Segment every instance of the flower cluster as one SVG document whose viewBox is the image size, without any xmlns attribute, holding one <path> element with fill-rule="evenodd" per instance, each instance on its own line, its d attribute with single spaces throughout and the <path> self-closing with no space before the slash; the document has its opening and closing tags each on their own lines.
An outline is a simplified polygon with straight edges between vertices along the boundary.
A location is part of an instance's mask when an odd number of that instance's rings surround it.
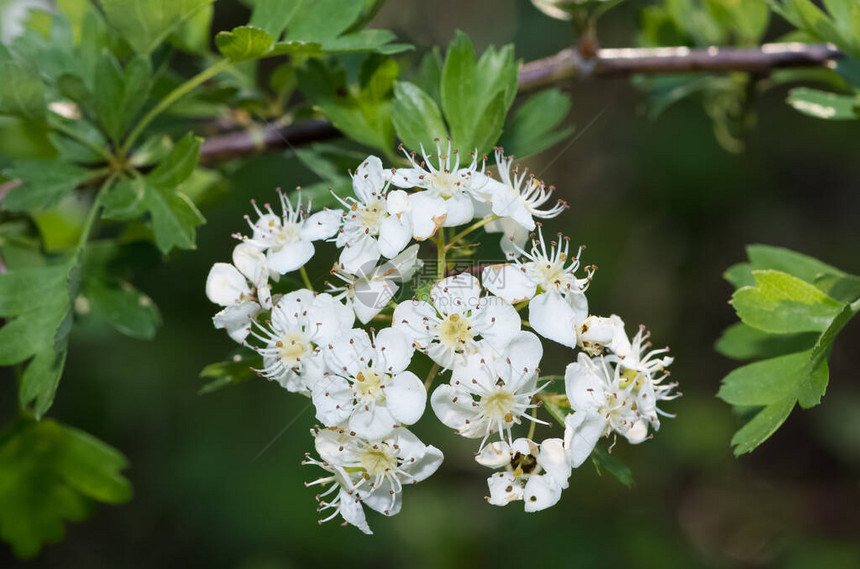
<svg viewBox="0 0 860 569">
<path fill-rule="evenodd" d="M 309 453 L 303 463 L 318 466 L 327 473 L 311 484 L 325 487 L 317 497 L 324 521 L 338 517 L 370 534 L 363 506 L 388 516 L 400 511 L 404 486 L 424 480 L 436 471 L 444 458 L 440 450 L 419 440 L 408 428 L 423 417 L 434 380 L 439 381 L 429 398 L 436 418 L 461 436 L 479 440 L 475 461 L 497 471 L 488 477 L 488 503 L 499 506 L 520 499 L 529 513 L 557 504 L 573 470 L 585 462 L 601 438 L 620 436 L 639 444 L 660 427 L 658 402 L 676 397 L 666 369 L 672 360 L 663 349 L 652 350 L 644 327 L 631 340 L 619 316 L 590 316 L 586 293 L 596 269 L 581 266 L 582 247 L 572 249 L 567 236 L 547 241 L 539 220 L 557 216 L 568 206 L 561 200 L 548 204 L 555 189 L 513 166 L 513 159 L 496 150 L 496 178 L 474 154 L 466 162 L 448 145 L 447 152 L 437 145 L 437 155 L 406 153 L 405 167 L 385 169 L 379 157 L 368 157 L 352 174 L 354 196 L 334 196 L 341 207 L 311 213 L 311 203 L 278 192 L 281 211 L 252 203 L 256 218 L 246 217 L 251 235 L 238 235 L 232 264 L 215 263 L 206 282 L 207 297 L 224 308 L 213 317 L 214 327 L 225 329 L 231 338 L 257 354 L 257 374 L 310 398 L 321 426 L 312 431 L 317 459 Z M 508 262 L 455 271 L 449 257 L 464 249 L 469 235 L 480 229 L 502 233 L 501 248 Z M 545 339 L 577 352 L 564 373 L 565 394 L 552 394 L 540 371 Z M 315 254 L 315 241 L 329 241 L 339 250 L 324 292 L 315 291 L 304 266 Z M 564 412 L 564 436 L 532 441 L 540 407 L 548 400 Z M 419 279 L 422 246 L 436 261 L 436 278 Z M 299 270 L 306 287 L 296 290 L 281 276 Z M 514 438 L 514 429 L 528 424 L 529 436 Z M 397 302 L 398 293 L 411 288 L 414 297 Z M 414 371 L 429 369 L 423 381 Z"/>
</svg>

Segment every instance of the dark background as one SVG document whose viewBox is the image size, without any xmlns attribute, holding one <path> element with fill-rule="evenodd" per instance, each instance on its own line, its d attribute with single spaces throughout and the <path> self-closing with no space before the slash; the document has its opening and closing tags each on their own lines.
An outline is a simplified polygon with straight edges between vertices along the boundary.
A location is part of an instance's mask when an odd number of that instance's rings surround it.
<svg viewBox="0 0 860 569">
<path fill-rule="evenodd" d="M 334 522 L 318 527 L 313 490 L 301 485 L 321 472 L 298 464 L 313 443 L 307 431 L 315 422 L 307 400 L 261 380 L 198 397 L 201 367 L 223 358 L 235 345 L 209 321 L 216 309 L 204 296 L 203 287 L 210 264 L 227 259 L 250 198 L 271 199 L 272 189 L 316 181 L 287 151 L 249 159 L 233 174 L 231 191 L 205 206 L 198 251 L 179 254 L 135 279 L 161 308 L 165 322 L 154 342 L 135 341 L 93 324 L 76 334 L 52 416 L 107 441 L 127 454 L 136 498 L 124 507 L 102 506 L 90 521 L 69 525 L 65 542 L 46 547 L 30 567 L 228 567 L 255 569 L 324 566 L 425 567 L 455 566 L 582 567 L 860 567 L 860 391 L 858 385 L 860 323 L 852 322 L 838 338 L 831 361 L 831 384 L 820 408 L 795 410 L 777 434 L 751 455 L 733 458 L 728 441 L 742 422 L 715 396 L 721 377 L 737 365 L 712 351 L 713 342 L 736 317 L 727 302 L 732 290 L 720 275 L 730 265 L 744 259 L 744 244 L 763 243 L 788 247 L 859 273 L 857 212 L 860 205 L 857 124 L 819 121 L 796 113 L 783 103 L 785 90 L 772 90 L 760 99 L 758 123 L 743 155 L 730 155 L 715 142 L 710 121 L 696 101 L 684 102 L 653 122 L 643 118 L 643 95 L 625 79 L 561 83 L 574 99 L 570 122 L 578 126 L 577 140 L 563 151 L 555 147 L 525 162 L 568 200 L 571 210 L 548 226 L 588 245 L 583 260 L 600 266 L 589 293 L 593 313 L 620 313 L 631 328 L 646 322 L 657 345 L 670 344 L 676 360 L 671 369 L 685 396 L 662 407 L 678 417 L 666 420 L 655 439 L 635 448 L 620 441 L 614 452 L 633 468 L 636 484 L 631 491 L 587 464 L 575 471 L 559 505 L 540 514 L 524 514 L 520 503 L 497 509 L 484 503 L 487 472 L 472 462 L 473 444 L 441 426 L 430 411 L 413 430 L 426 442 L 442 448 L 447 459 L 435 477 L 405 492 L 403 513 L 389 520 L 369 512 L 373 538 Z M 469 33 L 478 48 L 515 41 L 518 57 L 528 60 L 552 54 L 571 40 L 567 25 L 549 20 L 523 0 L 392 1 L 373 22 L 416 44 L 419 52 L 448 43 L 457 27 Z M 607 48 L 633 45 L 635 11 L 620 9 L 608 17 L 600 37 Z M 225 1 L 216 5 L 216 30 L 246 22 L 244 8 Z M 568 349 L 547 345 L 542 371 L 559 374 L 572 356 Z M 333 245 L 321 244 L 316 272 L 334 259 Z M 0 566 L 16 566 L 7 548 L 0 548 Z M 537 439 L 561 433 L 539 427 Z M 0 391 L 8 410 L 12 390 Z M 253 460 L 290 423 L 279 439 Z"/>
</svg>

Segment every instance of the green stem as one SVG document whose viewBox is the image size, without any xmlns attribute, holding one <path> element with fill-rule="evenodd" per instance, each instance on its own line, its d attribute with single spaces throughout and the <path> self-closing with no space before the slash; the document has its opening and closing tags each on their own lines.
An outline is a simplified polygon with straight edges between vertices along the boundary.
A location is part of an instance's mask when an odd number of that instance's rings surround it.
<svg viewBox="0 0 860 569">
<path fill-rule="evenodd" d="M 98 212 L 101 206 L 101 198 L 116 178 L 116 174 L 112 174 L 107 178 L 98 191 L 92 205 L 84 222 L 78 244 L 75 250 L 75 254 L 80 255 L 85 247 L 95 222 L 98 216 Z"/>
<path fill-rule="evenodd" d="M 95 152 L 107 162 L 112 165 L 116 163 L 115 157 L 109 153 L 106 149 L 93 142 L 60 121 L 56 120 L 49 120 L 50 127 L 57 131 L 62 133 L 86 146 Z"/>
<path fill-rule="evenodd" d="M 314 291 L 314 288 L 311 282 L 308 274 L 305 267 L 303 265 L 300 269 L 300 273 L 303 281 L 308 290 Z"/>
<path fill-rule="evenodd" d="M 532 440 L 534 436 L 536 427 L 536 421 L 531 421 L 531 422 L 527 436 L 527 439 Z M 533 407 L 531 411 L 531 415 L 534 420 L 537 416 L 537 407 Z"/>
<path fill-rule="evenodd" d="M 444 279 L 447 267 L 446 257 L 447 249 L 445 242 L 445 235 L 443 226 L 438 228 L 438 237 L 435 241 L 437 248 L 437 280 Z"/>
<path fill-rule="evenodd" d="M 440 368 L 439 364 L 434 362 L 434 363 L 424 383 L 425 388 L 428 392 Z"/>
<path fill-rule="evenodd" d="M 453 237 L 446 247 L 446 251 L 451 249 L 455 244 L 474 231 L 500 218 L 495 215 L 491 215 L 471 225 Z"/>
<path fill-rule="evenodd" d="M 231 61 L 227 59 L 223 59 L 199 73 L 174 89 L 142 118 L 128 136 L 120 151 L 120 156 L 126 156 L 134 143 L 152 121 L 179 99 L 204 82 L 230 67 Z"/>
</svg>

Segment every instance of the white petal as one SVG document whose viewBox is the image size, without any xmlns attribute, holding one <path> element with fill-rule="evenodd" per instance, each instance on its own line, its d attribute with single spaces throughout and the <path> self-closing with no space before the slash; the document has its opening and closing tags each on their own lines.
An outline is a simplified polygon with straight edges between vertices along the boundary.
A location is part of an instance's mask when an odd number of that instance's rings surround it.
<svg viewBox="0 0 860 569">
<path fill-rule="evenodd" d="M 427 195 L 425 191 L 410 195 L 410 204 L 411 208 L 410 213 L 413 231 L 413 237 L 417 240 L 424 240 L 432 236 L 444 222 L 447 214 L 447 210 L 444 199 L 437 197 Z"/>
<path fill-rule="evenodd" d="M 368 234 L 360 233 L 357 238 L 346 243 L 340 254 L 339 263 L 344 270 L 349 273 L 355 274 L 360 271 L 366 274 L 371 273 L 380 255 L 378 244 L 376 239 Z"/>
<path fill-rule="evenodd" d="M 370 339 L 366 331 L 359 329 L 354 329 L 346 333 L 342 333 L 332 338 L 324 347 L 323 351 L 325 363 L 331 371 L 339 375 L 354 377 L 363 369 L 369 365 L 370 361 L 374 358 L 375 352 L 372 347 Z"/>
<path fill-rule="evenodd" d="M 366 203 L 376 195 L 380 193 L 385 184 L 385 179 L 383 175 L 383 169 L 381 160 L 375 156 L 368 156 L 358 167 L 352 179 L 355 194 L 362 202 Z"/>
<path fill-rule="evenodd" d="M 454 429 L 460 430 L 467 426 L 466 420 L 472 421 L 475 417 L 475 409 L 472 405 L 473 400 L 470 395 L 447 384 L 441 384 L 433 393 L 431 397 L 431 406 L 438 419 L 447 426 Z M 476 437 L 483 436 L 477 433 Z"/>
<path fill-rule="evenodd" d="M 399 282 L 405 282 L 410 279 L 422 264 L 421 260 L 416 257 L 419 249 L 419 244 L 414 244 L 406 249 L 391 260 L 382 264 L 375 269 L 372 276 L 373 279 L 382 279 L 391 280 Z"/>
<path fill-rule="evenodd" d="M 646 420 L 640 418 L 626 433 L 622 433 L 628 440 L 632 444 L 638 444 L 644 441 L 648 438 L 648 424 Z"/>
<path fill-rule="evenodd" d="M 520 197 L 519 192 L 504 184 L 493 181 L 494 185 L 489 186 L 492 203 L 492 209 L 493 213 L 501 217 L 507 217 L 529 231 L 534 230 L 536 226 L 531 214 L 526 207 L 524 202 Z"/>
<path fill-rule="evenodd" d="M 387 385 L 385 389 L 386 401 L 386 406 L 396 421 L 401 424 L 410 425 L 418 421 L 424 413 L 427 396 L 426 390 L 420 379 L 413 373 L 408 370 L 395 376 Z"/>
<path fill-rule="evenodd" d="M 531 476 L 526 484 L 523 494 L 523 498 L 526 512 L 534 512 L 543 510 L 554 505 L 560 500 L 562 489 L 559 485 L 555 484 L 553 480 L 545 476 Z"/>
<path fill-rule="evenodd" d="M 432 338 L 431 328 L 439 321 L 434 307 L 425 301 L 407 300 L 398 304 L 393 313 L 392 326 L 405 334 L 422 348 L 427 348 Z"/>
<path fill-rule="evenodd" d="M 521 319 L 515 308 L 499 297 L 488 296 L 481 299 L 481 302 L 473 312 L 473 319 L 475 330 L 479 332 L 486 342 L 501 353 L 520 331 Z"/>
<path fill-rule="evenodd" d="M 482 465 L 491 468 L 499 468 L 510 464 L 511 458 L 511 447 L 504 441 L 497 441 L 487 445 L 476 455 L 475 460 Z"/>
<path fill-rule="evenodd" d="M 553 290 L 549 292 L 539 294 L 532 299 L 529 304 L 529 322 L 531 326 L 537 333 L 546 338 L 572 348 L 576 347 L 577 338 L 575 325 L 577 321 L 576 314 L 571 306 L 558 292 Z"/>
<path fill-rule="evenodd" d="M 393 328 L 385 328 L 376 335 L 374 343 L 376 352 L 373 365 L 389 374 L 398 374 L 407 368 L 413 356 L 414 348 L 409 337 L 401 330 Z"/>
<path fill-rule="evenodd" d="M 522 481 L 508 472 L 500 472 L 492 475 L 488 479 L 488 485 L 490 496 L 488 501 L 491 505 L 504 506 L 513 501 L 523 499 L 523 488 Z"/>
<path fill-rule="evenodd" d="M 311 259 L 314 254 L 315 249 L 312 243 L 305 241 L 301 241 L 296 243 L 287 244 L 283 246 L 277 251 L 270 248 L 267 254 L 269 267 L 275 271 L 282 275 L 297 270 L 306 264 Z"/>
<path fill-rule="evenodd" d="M 412 228 L 408 218 L 400 219 L 390 215 L 381 221 L 378 239 L 378 249 L 383 256 L 390 259 L 394 257 L 403 250 L 412 238 Z"/>
<path fill-rule="evenodd" d="M 340 376 L 329 375 L 314 384 L 312 391 L 312 400 L 316 410 L 316 418 L 329 428 L 339 425 L 348 419 L 353 409 L 353 393 L 348 381 Z"/>
<path fill-rule="evenodd" d="M 213 318 L 213 324 L 216 329 L 225 329 L 231 338 L 238 343 L 243 343 L 249 333 L 251 328 L 250 324 L 253 318 L 259 313 L 261 309 L 260 305 L 254 302 L 248 302 L 244 303 L 231 305 L 216 314 Z"/>
<path fill-rule="evenodd" d="M 533 333 L 526 331 L 521 331 L 514 335 L 504 352 L 511 361 L 511 367 L 518 371 L 526 369 L 533 371 L 539 367 L 543 352 L 543 347 L 539 338 Z"/>
<path fill-rule="evenodd" d="M 607 422 L 605 417 L 595 412 L 584 412 L 580 411 L 567 416 L 565 420 L 565 426 L 564 445 L 572 468 L 577 468 L 588 459 L 601 436 L 606 432 Z"/>
<path fill-rule="evenodd" d="M 540 450 L 537 456 L 537 462 L 546 473 L 545 475 L 553 480 L 560 488 L 568 488 L 568 480 L 571 473 L 571 467 L 564 448 L 564 440 L 557 438 L 549 438 L 540 443 Z"/>
<path fill-rule="evenodd" d="M 370 508 L 378 512 L 388 516 L 393 516 L 400 512 L 402 501 L 402 493 L 394 490 L 389 480 L 385 479 L 377 488 L 370 489 L 368 484 L 363 485 L 359 490 L 363 503 Z"/>
<path fill-rule="evenodd" d="M 366 324 L 381 312 L 393 297 L 399 287 L 391 281 L 358 281 L 354 287 L 355 297 L 351 303 L 352 307 L 362 324 Z"/>
<path fill-rule="evenodd" d="M 409 194 L 402 190 L 394 190 L 388 192 L 386 198 L 386 209 L 390 215 L 400 217 L 409 211 L 410 205 Z"/>
<path fill-rule="evenodd" d="M 426 349 L 425 353 L 436 363 L 445 371 L 464 364 L 466 355 L 464 354 L 455 352 L 454 349 L 438 342 L 434 342 Z"/>
<path fill-rule="evenodd" d="M 356 527 L 364 533 L 369 535 L 373 534 L 367 523 L 365 514 L 361 503 L 355 495 L 351 495 L 344 489 L 340 489 L 339 511 L 344 520 L 350 524 Z"/>
<path fill-rule="evenodd" d="M 440 280 L 431 288 L 430 295 L 434 306 L 441 314 L 463 313 L 477 308 L 479 304 L 479 299 L 481 292 L 481 287 L 477 278 L 467 273 L 463 273 Z"/>
<path fill-rule="evenodd" d="M 309 337 L 317 344 L 328 344 L 331 339 L 352 328 L 355 318 L 354 312 L 325 292 L 316 296 L 307 311 Z"/>
<path fill-rule="evenodd" d="M 312 215 L 305 220 L 300 231 L 300 236 L 303 241 L 313 241 L 331 238 L 339 229 L 343 214 L 343 211 L 336 209 L 325 209 Z"/>
<path fill-rule="evenodd" d="M 241 243 L 234 248 L 232 257 L 234 266 L 249 280 L 258 287 L 268 282 L 268 268 L 265 255 L 256 248 L 244 243 Z"/>
<path fill-rule="evenodd" d="M 396 187 L 407 189 L 415 187 L 426 188 L 425 179 L 427 172 L 419 168 L 401 168 L 394 171 L 388 170 L 384 171 L 385 177 Z"/>
<path fill-rule="evenodd" d="M 445 227 L 453 227 L 469 223 L 474 218 L 474 205 L 471 196 L 465 193 L 459 193 L 445 201 L 446 212 L 447 214 L 442 225 Z"/>
<path fill-rule="evenodd" d="M 436 472 L 443 460 L 443 454 L 439 449 L 431 445 L 424 445 L 412 432 L 405 428 L 397 428 L 396 433 L 396 440 L 400 450 L 400 455 L 403 459 L 404 464 L 403 468 L 408 471 L 412 481 L 419 482 L 424 480 Z"/>
<path fill-rule="evenodd" d="M 209 272 L 206 283 L 206 294 L 210 301 L 223 306 L 227 306 L 237 303 L 243 295 L 250 295 L 250 289 L 244 276 L 232 265 L 225 263 L 215 263 Z"/>
<path fill-rule="evenodd" d="M 397 422 L 386 407 L 378 405 L 374 407 L 367 408 L 363 405 L 359 404 L 350 418 L 348 424 L 349 428 L 353 431 L 360 437 L 368 439 L 380 439 L 386 437 L 392 433 L 395 429 Z"/>
<path fill-rule="evenodd" d="M 514 304 L 530 299 L 534 296 L 537 285 L 530 279 L 522 266 L 517 264 L 501 264 L 484 267 L 481 282 L 484 287 L 498 297 L 502 298 L 508 302 Z"/>
<path fill-rule="evenodd" d="M 499 377 L 496 370 L 499 366 L 497 360 L 505 357 L 505 353 L 496 351 L 488 347 L 483 342 L 479 342 L 479 352 L 464 357 L 464 362 L 453 367 L 450 383 L 455 386 L 457 381 L 464 385 L 472 384 L 473 379 L 481 389 L 490 389 L 497 382 Z"/>
<path fill-rule="evenodd" d="M 602 367 L 604 360 L 600 358 L 592 360 L 581 351 L 578 356 L 578 361 L 567 365 L 565 372 L 565 391 L 572 409 L 576 411 L 590 411 L 598 409 L 605 403 L 605 375 Z"/>
<path fill-rule="evenodd" d="M 588 304 L 586 295 L 579 290 L 572 290 L 566 295 L 565 299 L 572 308 L 574 315 L 574 325 L 579 324 L 588 317 Z"/>
</svg>

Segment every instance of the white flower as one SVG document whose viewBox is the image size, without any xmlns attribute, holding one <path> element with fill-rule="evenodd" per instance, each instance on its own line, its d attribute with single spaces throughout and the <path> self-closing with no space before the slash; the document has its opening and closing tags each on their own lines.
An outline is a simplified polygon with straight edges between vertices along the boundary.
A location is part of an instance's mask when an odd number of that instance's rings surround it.
<svg viewBox="0 0 860 569">
<path fill-rule="evenodd" d="M 480 338 L 484 340 L 482 349 L 499 354 L 520 329 L 521 320 L 515 309 L 501 298 L 492 296 L 482 296 L 479 282 L 474 276 L 463 273 L 439 281 L 431 288 L 430 303 L 419 300 L 406 301 L 399 304 L 393 313 L 392 326 L 401 330 L 414 341 L 415 347 L 425 353 L 444 369 L 452 369 L 457 362 L 464 362 L 467 355 L 478 351 Z"/>
<path fill-rule="evenodd" d="M 294 392 L 306 392 L 313 387 L 314 382 L 322 379 L 324 366 L 318 346 L 327 344 L 339 335 L 351 329 L 354 322 L 353 312 L 326 293 L 315 295 L 310 290 L 303 289 L 284 295 L 273 308 L 268 328 L 258 324 L 259 331 L 251 330 L 250 335 L 264 343 L 264 347 L 250 346 L 262 355 L 264 367 L 257 371 L 269 379 L 278 381 L 283 387 Z"/>
<path fill-rule="evenodd" d="M 431 406 L 442 423 L 457 430 L 460 435 L 469 438 L 482 438 L 480 449 L 492 434 L 498 432 L 503 439 L 511 440 L 511 426 L 520 423 L 522 417 L 536 421 L 527 411 L 537 406 L 532 403 L 532 397 L 544 387 L 537 387 L 538 365 L 543 352 L 540 340 L 531 332 L 519 332 L 506 348 L 503 355 L 492 357 L 489 350 L 469 355 L 465 364 L 455 367 L 449 384 L 442 384 L 432 393 Z"/>
<path fill-rule="evenodd" d="M 502 265 L 496 265 L 484 268 L 482 277 L 484 284 L 488 290 L 512 303 L 529 300 L 529 323 L 536 332 L 546 338 L 572 348 L 577 346 L 576 326 L 588 317 L 588 305 L 585 293 L 593 274 L 593 268 L 587 266 L 585 278 L 577 278 L 575 274 L 580 265 L 579 258 L 582 248 L 572 260 L 569 255 L 569 240 L 566 236 L 561 243 L 552 241 L 548 251 L 541 230 L 538 226 L 538 239 L 533 240 L 531 251 L 519 250 L 525 259 Z"/>
<path fill-rule="evenodd" d="M 475 215 L 476 204 L 487 201 L 482 192 L 490 180 L 477 166 L 477 157 L 473 156 L 471 164 L 465 168 L 460 168 L 460 159 L 456 149 L 452 152 L 449 140 L 447 153 L 443 154 L 440 146 L 437 140 L 437 165 L 433 165 L 432 156 L 427 154 L 422 147 L 423 160 L 419 165 L 412 154 L 404 152 L 412 165 L 412 168 L 393 169 L 385 175 L 393 185 L 402 188 L 419 188 L 423 190 L 409 195 L 415 239 L 427 239 L 440 227 L 452 227 L 465 224 L 472 220 Z M 452 153 L 455 157 L 453 167 L 451 161 Z"/>
<path fill-rule="evenodd" d="M 422 265 L 422 261 L 416 257 L 420 245 L 414 244 L 392 259 L 368 271 L 361 269 L 353 274 L 336 267 L 331 273 L 343 282 L 339 285 L 328 284 L 328 292 L 336 299 L 342 301 L 355 312 L 360 321 L 365 324 L 372 320 L 394 297 L 399 288 L 398 282 L 407 282 Z"/>
<path fill-rule="evenodd" d="M 626 357 L 631 351 L 631 344 L 624 329 L 624 322 L 619 316 L 603 317 L 592 315 L 576 326 L 577 344 L 590 355 L 602 355 L 606 349 L 621 357 Z"/>
<path fill-rule="evenodd" d="M 207 297 L 213 302 L 226 307 L 212 318 L 216 329 L 226 329 L 231 338 L 240 343 L 244 341 L 250 330 L 251 322 L 263 308 L 268 309 L 272 307 L 271 291 L 268 282 L 269 272 L 265 256 L 249 245 L 239 244 L 233 250 L 233 264 L 221 263 L 214 264 L 207 277 L 206 288 Z"/>
<path fill-rule="evenodd" d="M 577 362 L 568 365 L 565 374 L 565 389 L 573 413 L 566 418 L 565 444 L 571 464 L 575 468 L 582 464 L 589 456 L 600 437 L 614 432 L 623 436 L 635 445 L 648 439 L 648 426 L 658 431 L 660 424 L 658 415 L 670 416 L 657 408 L 657 401 L 673 399 L 679 395 L 670 393 L 676 384 L 661 384 L 668 374 L 663 372 L 664 359 L 655 358 L 650 354 L 642 354 L 647 347 L 641 346 L 641 338 L 634 341 L 634 348 L 629 357 L 622 359 L 618 356 L 602 356 L 591 358 L 584 353 L 579 353 Z M 664 373 L 659 378 L 651 377 L 654 372 Z M 628 363 L 641 367 L 626 367 Z"/>
<path fill-rule="evenodd" d="M 509 218 L 528 231 L 533 231 L 536 226 L 534 218 L 546 219 L 556 217 L 569 206 L 562 200 L 557 200 L 556 204 L 548 209 L 540 209 L 551 197 L 554 187 L 547 188 L 544 183 L 528 173 L 527 168 L 521 175 L 516 167 L 512 171 L 513 157 L 505 158 L 501 149 L 496 149 L 495 155 L 500 181 L 490 179 L 483 189 L 484 193 L 491 198 L 492 206 L 492 213 L 501 217 Z"/>
<path fill-rule="evenodd" d="M 339 260 L 342 269 L 350 273 L 354 273 L 371 263 L 375 263 L 381 255 L 389 259 L 394 257 L 404 249 L 412 237 L 412 226 L 410 216 L 404 213 L 404 206 L 402 201 L 406 194 L 400 190 L 388 194 L 389 183 L 385 180 L 380 159 L 370 155 L 357 169 L 352 178 L 355 198 L 338 199 L 346 209 L 343 215 L 343 225 L 337 236 L 336 245 L 342 249 Z"/>
<path fill-rule="evenodd" d="M 330 502 L 321 502 L 321 510 L 332 508 L 336 511 L 322 522 L 332 518 L 339 513 L 348 521 L 366 533 L 372 533 L 366 523 L 363 511 L 358 512 L 363 504 L 387 516 L 394 516 L 400 511 L 402 503 L 402 492 L 404 485 L 417 483 L 427 478 L 437 470 L 443 459 L 441 451 L 431 445 L 425 445 L 413 434 L 405 428 L 400 428 L 384 439 L 366 440 L 343 429 L 325 429 L 316 433 L 315 447 L 321 460 L 308 459 L 302 464 L 314 464 L 332 472 L 333 476 L 326 477 L 310 484 L 334 484 L 320 498 L 337 491 L 337 496 Z"/>
<path fill-rule="evenodd" d="M 269 203 L 264 205 L 265 212 L 261 211 L 254 200 L 251 202 L 258 216 L 257 220 L 252 222 L 249 216 L 245 216 L 252 230 L 252 237 L 235 236 L 266 253 L 270 269 L 281 275 L 297 270 L 310 260 L 315 250 L 312 242 L 332 237 L 338 231 L 343 211 L 325 209 L 308 217 L 312 202 L 308 200 L 307 208 L 302 204 L 300 194 L 295 207 L 282 192 L 278 190 L 282 211 L 282 216 L 275 215 Z"/>
<path fill-rule="evenodd" d="M 387 436 L 399 425 L 412 425 L 423 415 L 427 396 L 423 383 L 413 372 L 406 371 L 413 354 L 413 348 L 407 336 L 392 328 L 387 328 L 378 333 L 372 343 L 367 331 L 356 329 L 331 341 L 324 352 L 324 360 L 330 372 L 326 372 L 323 379 L 314 383 L 311 388 L 317 419 L 329 427 L 344 425 L 360 437 L 375 439 Z"/>
<path fill-rule="evenodd" d="M 491 468 L 505 467 L 505 471 L 494 474 L 487 479 L 490 495 L 487 499 L 491 505 L 504 506 L 515 500 L 523 500 L 526 512 L 540 511 L 554 505 L 559 501 L 563 489 L 567 489 L 571 469 L 561 439 L 556 438 L 546 439 L 539 445 L 526 438 L 518 438 L 509 445 L 506 441 L 499 441 L 486 446 L 475 458 L 478 463 Z"/>
</svg>

